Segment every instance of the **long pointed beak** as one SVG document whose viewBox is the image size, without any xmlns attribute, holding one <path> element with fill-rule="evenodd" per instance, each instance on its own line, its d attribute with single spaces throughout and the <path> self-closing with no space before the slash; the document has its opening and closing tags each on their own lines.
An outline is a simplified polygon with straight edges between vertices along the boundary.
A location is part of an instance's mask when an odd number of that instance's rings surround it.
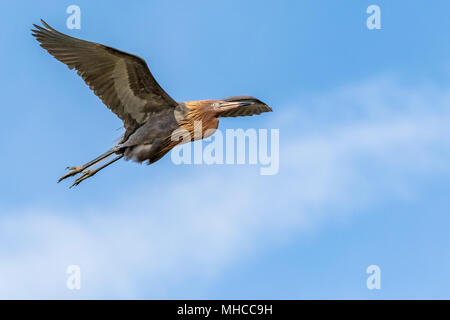
<svg viewBox="0 0 450 320">
<path fill-rule="evenodd" d="M 220 108 L 234 108 L 248 106 L 254 104 L 255 104 L 255 102 L 249 101 L 223 101 L 225 102 L 221 102 L 219 105 Z"/>
<path fill-rule="evenodd" d="M 225 117 L 244 116 L 258 114 L 265 112 L 269 112 L 273 110 L 264 103 L 257 99 L 253 97 L 247 96 L 236 96 L 219 100 L 217 104 L 218 114 L 221 117 Z"/>
<path fill-rule="evenodd" d="M 220 106 L 225 108 L 226 107 L 242 107 L 254 105 L 258 105 L 265 106 L 269 108 L 266 104 L 259 100 L 253 97 L 247 96 L 238 96 L 234 97 L 231 97 L 223 99 L 220 102 Z"/>
</svg>

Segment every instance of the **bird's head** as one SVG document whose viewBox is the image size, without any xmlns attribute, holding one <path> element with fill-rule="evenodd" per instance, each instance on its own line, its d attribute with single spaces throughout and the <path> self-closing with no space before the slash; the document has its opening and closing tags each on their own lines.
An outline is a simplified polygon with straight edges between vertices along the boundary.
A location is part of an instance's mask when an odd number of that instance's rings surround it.
<svg viewBox="0 0 450 320">
<path fill-rule="evenodd" d="M 247 116 L 251 116 L 256 114 L 260 114 L 264 112 L 271 112 L 273 108 L 271 108 L 264 103 L 257 99 L 253 97 L 249 96 L 235 96 L 226 98 L 212 101 L 210 106 L 216 111 L 217 117 L 228 117 Z"/>
</svg>

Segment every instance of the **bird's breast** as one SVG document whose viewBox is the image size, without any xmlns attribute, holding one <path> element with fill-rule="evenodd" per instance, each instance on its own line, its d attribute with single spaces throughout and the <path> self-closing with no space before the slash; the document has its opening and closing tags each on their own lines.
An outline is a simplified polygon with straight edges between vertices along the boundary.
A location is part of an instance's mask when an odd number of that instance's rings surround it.
<svg viewBox="0 0 450 320">
<path fill-rule="evenodd" d="M 191 114 L 186 117 L 185 121 L 181 124 L 180 128 L 184 129 L 184 130 L 188 131 L 191 137 L 191 141 L 203 139 L 208 137 L 214 134 L 214 133 L 218 127 L 219 120 L 215 117 L 211 115 L 205 114 L 199 115 L 197 114 L 193 115 Z"/>
<path fill-rule="evenodd" d="M 213 117 L 212 118 L 208 120 L 205 124 L 205 126 L 202 126 L 202 137 L 205 138 L 206 138 L 214 134 L 218 127 L 219 120 L 217 118 Z"/>
</svg>

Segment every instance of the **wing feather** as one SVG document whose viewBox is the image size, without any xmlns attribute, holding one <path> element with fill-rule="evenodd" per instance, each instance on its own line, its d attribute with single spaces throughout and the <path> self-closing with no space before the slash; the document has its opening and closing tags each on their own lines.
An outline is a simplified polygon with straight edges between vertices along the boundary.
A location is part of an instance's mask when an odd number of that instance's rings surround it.
<svg viewBox="0 0 450 320">
<path fill-rule="evenodd" d="M 103 102 L 113 112 L 122 120 L 127 131 L 124 136 L 127 136 L 150 118 L 151 114 L 167 108 L 175 108 L 177 104 L 159 85 L 152 75 L 145 61 L 139 57 L 104 45 L 75 38 L 64 34 L 54 29 L 42 20 L 43 27 L 34 24 L 33 35 L 50 54 L 65 64 L 71 69 L 75 69 L 89 87 Z"/>
</svg>

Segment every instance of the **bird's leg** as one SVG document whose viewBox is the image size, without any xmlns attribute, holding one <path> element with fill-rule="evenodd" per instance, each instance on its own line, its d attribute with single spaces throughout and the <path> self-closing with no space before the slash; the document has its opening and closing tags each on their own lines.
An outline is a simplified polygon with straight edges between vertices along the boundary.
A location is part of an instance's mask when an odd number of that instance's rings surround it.
<svg viewBox="0 0 450 320">
<path fill-rule="evenodd" d="M 70 170 L 71 171 L 67 173 L 58 180 L 58 183 L 67 178 L 76 175 L 80 173 L 84 170 L 93 165 L 107 158 L 117 151 L 117 148 L 115 147 L 96 158 L 81 166 L 73 167 L 67 167 L 66 169 Z"/>
<path fill-rule="evenodd" d="M 108 162 L 102 166 L 94 170 L 90 170 L 84 171 L 83 172 L 82 176 L 77 179 L 70 188 L 76 186 L 86 179 L 93 176 L 94 175 L 99 171 L 110 165 L 115 162 L 122 158 L 125 155 L 120 155 Z"/>
</svg>

